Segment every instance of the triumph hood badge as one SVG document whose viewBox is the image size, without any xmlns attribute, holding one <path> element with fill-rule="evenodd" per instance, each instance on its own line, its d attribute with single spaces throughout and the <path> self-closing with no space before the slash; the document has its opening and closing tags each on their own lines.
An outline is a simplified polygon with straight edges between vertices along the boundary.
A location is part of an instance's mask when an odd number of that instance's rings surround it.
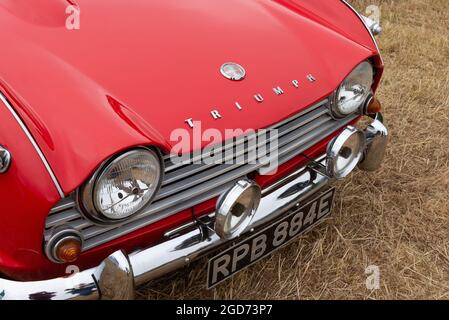
<svg viewBox="0 0 449 320">
<path fill-rule="evenodd" d="M 246 72 L 244 68 L 240 65 L 236 63 L 230 62 L 226 62 L 228 63 L 224 63 L 221 67 L 220 70 L 223 76 L 228 79 L 235 81 L 239 81 L 244 79 L 246 75 Z"/>
</svg>

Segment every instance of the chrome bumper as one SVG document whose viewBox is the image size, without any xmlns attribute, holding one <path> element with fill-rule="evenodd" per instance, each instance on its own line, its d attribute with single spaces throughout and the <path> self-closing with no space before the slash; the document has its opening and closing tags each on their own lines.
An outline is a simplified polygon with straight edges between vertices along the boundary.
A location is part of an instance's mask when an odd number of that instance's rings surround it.
<svg viewBox="0 0 449 320">
<path fill-rule="evenodd" d="M 40 299 L 130 299 L 134 297 L 135 286 L 142 284 L 182 267 L 188 266 L 190 262 L 236 239 L 224 240 L 217 235 L 209 223 L 205 222 L 189 226 L 190 228 L 179 230 L 171 234 L 172 238 L 160 244 L 144 250 L 136 251 L 128 255 L 121 251 L 117 251 L 108 257 L 98 266 L 72 275 L 68 277 L 34 282 L 20 282 L 0 279 L 0 300 L 5 299 L 35 300 Z M 323 156 L 313 164 L 303 167 L 264 190 L 259 207 L 246 233 L 253 232 L 258 227 L 270 221 L 274 220 L 329 184 L 333 180 L 316 170 L 316 164 L 325 165 L 327 159 Z M 384 125 L 381 114 L 377 114 L 369 127 L 364 131 L 367 143 L 364 159 L 360 162 L 359 167 L 364 170 L 372 171 L 378 168 L 381 164 L 388 138 L 388 132 Z"/>
</svg>

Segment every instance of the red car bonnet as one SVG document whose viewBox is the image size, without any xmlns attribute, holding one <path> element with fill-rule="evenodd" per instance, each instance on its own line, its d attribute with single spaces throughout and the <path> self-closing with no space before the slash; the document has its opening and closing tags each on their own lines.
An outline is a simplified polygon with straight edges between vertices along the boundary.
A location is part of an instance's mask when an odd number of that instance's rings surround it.
<svg viewBox="0 0 449 320">
<path fill-rule="evenodd" d="M 377 53 L 368 33 L 354 14 L 341 1 L 248 1 L 232 0 L 220 1 L 200 0 L 189 1 L 169 0 L 140 1 L 100 0 L 76 0 L 81 12 L 79 30 L 68 30 L 65 26 L 67 15 L 64 8 L 72 2 L 43 0 L 35 1 L 13 0 L 0 2 L 0 23 L 0 35 L 4 44 L 0 66 L 0 84 L 36 139 L 55 173 L 65 193 L 71 192 L 83 182 L 103 160 L 120 151 L 140 144 L 154 144 L 167 152 L 176 142 L 170 140 L 172 130 L 179 128 L 190 130 L 184 121 L 189 118 L 202 122 L 202 129 L 215 128 L 222 132 L 228 128 L 254 129 L 266 127 L 294 114 L 331 93 L 355 65 Z M 229 81 L 220 74 L 220 66 L 229 60 L 241 64 L 247 71 L 246 80 L 238 82 Z M 285 93 L 279 97 L 273 93 L 273 87 L 281 86 Z M 222 118 L 214 121 L 210 110 L 219 110 Z M 256 103 L 254 94 L 263 94 L 264 103 Z M 312 74 L 318 81 L 307 82 L 307 74 Z M 299 80 L 299 88 L 292 87 L 291 80 Z M 238 111 L 234 102 L 238 102 L 244 108 Z M 29 13 L 40 6 L 36 14 Z"/>
</svg>

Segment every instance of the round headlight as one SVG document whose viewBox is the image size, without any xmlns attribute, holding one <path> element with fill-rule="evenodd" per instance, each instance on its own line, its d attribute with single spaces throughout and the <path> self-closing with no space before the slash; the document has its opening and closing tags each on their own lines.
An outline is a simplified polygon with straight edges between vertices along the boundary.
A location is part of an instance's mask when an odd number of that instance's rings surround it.
<svg viewBox="0 0 449 320">
<path fill-rule="evenodd" d="M 332 107 L 333 114 L 337 117 L 344 117 L 354 113 L 360 109 L 365 104 L 366 100 L 371 94 L 371 88 L 373 83 L 374 73 L 372 65 L 366 61 L 358 65 L 343 82 L 336 93 L 336 100 Z"/>
<path fill-rule="evenodd" d="M 328 161 L 327 164 L 327 170 L 329 175 L 337 179 L 342 179 L 349 175 L 356 167 L 362 158 L 365 147 L 365 137 L 363 132 L 349 125 L 345 130 L 328 145 L 327 156 Z"/>
<path fill-rule="evenodd" d="M 90 217 L 103 222 L 112 222 L 124 219 L 133 215 L 150 203 L 159 188 L 162 174 L 160 157 L 153 150 L 141 148 L 129 151 L 115 158 L 104 166 L 84 188 L 82 192 L 82 202 Z"/>
</svg>

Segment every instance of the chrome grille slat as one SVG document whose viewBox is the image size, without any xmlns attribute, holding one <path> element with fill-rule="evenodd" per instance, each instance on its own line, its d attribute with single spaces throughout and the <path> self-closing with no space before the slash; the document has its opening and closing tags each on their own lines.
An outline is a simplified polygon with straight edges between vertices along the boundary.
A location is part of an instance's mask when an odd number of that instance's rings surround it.
<svg viewBox="0 0 449 320">
<path fill-rule="evenodd" d="M 75 209 L 71 207 L 70 206 L 70 210 L 65 211 L 61 212 L 58 214 L 54 214 L 48 217 L 46 223 L 46 227 L 48 228 L 56 226 L 78 218 L 80 217 L 80 213 Z"/>
<path fill-rule="evenodd" d="M 320 129 L 320 126 L 329 125 L 333 125 L 333 123 L 328 119 L 324 117 L 318 119 L 314 122 L 306 125 L 300 130 L 291 132 L 281 137 L 278 142 L 278 147 L 280 150 L 283 146 L 284 147 L 293 141 L 302 137 L 307 137 L 311 135 L 318 129 Z"/>
<path fill-rule="evenodd" d="M 323 134 L 327 129 L 335 129 L 335 124 L 331 122 L 326 122 L 323 125 L 310 132 L 305 135 L 301 136 L 296 139 L 291 141 L 291 143 L 286 144 L 279 148 L 279 155 L 280 157 L 284 154 L 292 150 L 298 150 L 297 155 L 305 151 L 304 149 L 299 149 L 300 146 L 305 144 L 310 141 L 314 142 L 318 142 L 324 137 Z"/>
<path fill-rule="evenodd" d="M 212 151 L 215 153 L 227 154 L 225 152 L 232 148 L 237 148 L 241 147 L 249 137 L 253 138 L 262 135 L 260 132 L 259 134 L 240 137 L 233 141 L 229 141 L 225 143 L 220 146 L 215 146 L 202 151 L 201 153 L 196 153 L 189 159 L 187 163 L 183 162 L 177 163 L 170 162 L 173 164 L 167 168 L 166 166 L 165 172 L 169 172 L 168 175 L 179 167 L 185 170 L 193 164 L 201 161 L 208 156 L 207 153 Z M 230 157 L 224 157 L 225 162 Z M 208 166 L 204 163 L 199 166 Z"/>
<path fill-rule="evenodd" d="M 189 177 L 182 180 L 177 183 L 173 184 L 161 189 L 156 198 L 158 200 L 180 192 L 184 189 L 194 187 L 194 186 L 210 180 L 229 171 L 233 170 L 237 166 L 233 165 L 219 165 L 221 166 L 214 167 L 210 169 Z"/>
<path fill-rule="evenodd" d="M 64 223 L 66 225 L 78 230 L 81 230 L 88 227 L 92 225 L 92 224 L 89 220 L 85 219 L 80 215 L 78 219 Z"/>
<path fill-rule="evenodd" d="M 198 174 L 193 175 L 178 182 L 170 185 L 161 189 L 156 199 L 164 198 L 179 192 L 183 189 L 190 188 L 217 176 L 222 175 L 241 166 L 248 166 L 244 164 L 235 164 L 229 165 L 223 164 L 209 169 Z M 299 138 L 306 136 L 319 126 L 330 121 L 325 117 L 322 121 L 310 123 L 302 127 L 303 131 L 294 131 L 281 138 L 278 144 L 279 148 L 279 154 L 281 155 L 283 151 L 282 147 L 294 140 L 298 139 L 300 145 L 304 140 Z M 245 160 L 250 163 L 257 161 L 257 154 L 253 154 L 246 159 Z M 256 147 L 245 148 L 243 153 L 246 154 Z M 253 168 L 247 168 L 250 169 L 256 169 L 263 165 L 257 165 Z M 235 156 L 240 156 L 240 154 L 236 152 Z M 224 161 L 229 160 L 225 156 Z M 314 138 L 319 133 L 313 135 Z M 285 141 L 281 140 L 283 137 Z"/>
<path fill-rule="evenodd" d="M 321 101 L 292 116 L 282 121 L 277 123 L 270 127 L 270 128 L 274 128 L 282 126 L 285 124 L 305 115 L 306 114 L 311 112 L 317 108 L 324 106 L 327 108 L 327 103 L 330 101 L 327 99 L 325 99 Z"/>
<path fill-rule="evenodd" d="M 306 126 L 315 124 L 315 122 L 312 122 L 320 118 L 326 118 L 326 120 L 330 120 L 329 119 L 326 115 L 327 113 L 327 109 L 324 105 L 323 107 L 314 111 L 307 115 L 308 116 L 307 121 L 299 121 L 297 120 L 291 121 L 281 126 L 275 128 L 279 131 L 279 138 L 295 130 L 299 130 L 299 129 L 303 131 Z"/>
<path fill-rule="evenodd" d="M 204 170 L 217 165 L 210 164 L 212 165 L 194 164 L 192 165 L 187 165 L 173 172 L 170 172 L 165 175 L 164 180 L 162 187 L 166 185 L 170 184 L 176 181 L 180 180 Z"/>
<path fill-rule="evenodd" d="M 257 169 L 257 165 L 248 165 L 248 167 L 240 167 L 228 173 L 227 175 L 223 176 L 216 177 L 207 181 L 207 183 L 203 183 L 199 184 L 192 188 L 188 188 L 184 191 L 177 194 L 171 197 L 163 199 L 159 201 L 155 201 L 152 205 L 149 206 L 148 210 L 144 210 L 140 215 L 148 215 L 167 208 L 171 205 L 176 204 L 182 201 L 188 200 L 190 197 L 194 197 L 203 193 L 208 192 L 208 190 L 215 188 L 230 181 L 234 180 L 245 175 L 249 172 L 251 172 Z"/>
<path fill-rule="evenodd" d="M 115 228 L 111 227 L 107 228 L 98 226 L 92 226 L 83 230 L 83 234 L 86 239 L 89 239 L 93 237 L 104 233 Z"/>
<path fill-rule="evenodd" d="M 72 198 L 74 197 L 67 197 L 65 198 L 64 198 L 55 206 L 50 210 L 49 215 L 69 209 L 75 207 L 76 204 L 74 199 Z"/>
<path fill-rule="evenodd" d="M 267 164 L 259 161 L 252 163 L 257 158 L 255 150 L 264 147 L 273 140 L 273 136 L 248 148 L 248 136 L 244 136 L 213 147 L 213 151 L 224 153 L 231 148 L 240 147 L 240 154 L 224 157 L 225 161 L 244 154 L 245 163 L 222 164 L 172 163 L 169 155 L 164 156 L 165 174 L 161 189 L 153 202 L 140 213 L 118 226 L 99 226 L 86 219 L 77 211 L 75 202 L 73 198 L 66 198 L 52 209 L 46 223 L 45 240 L 49 237 L 54 227 L 62 224 L 74 227 L 82 233 L 85 239 L 83 250 L 87 250 L 141 228 L 149 225 L 176 213 L 215 197 L 221 194 L 228 189 L 238 180 L 264 167 Z M 344 126 L 358 116 L 350 117 L 343 120 L 335 120 L 328 114 L 327 99 L 297 114 L 274 125 L 268 129 L 278 129 L 278 165 L 282 164 L 297 156 L 323 139 Z M 190 161 L 200 158 L 205 154 L 194 154 Z M 261 133 L 257 132 L 256 137 Z"/>
<path fill-rule="evenodd" d="M 326 129 L 330 129 L 332 128 L 336 130 L 335 123 L 330 122 L 327 126 L 318 128 L 314 131 L 308 133 L 304 136 L 300 137 L 298 141 L 292 144 L 286 145 L 279 149 L 279 157 L 286 153 L 293 149 L 297 149 L 299 145 L 311 139 L 313 144 L 317 143 L 323 138 L 322 134 Z M 208 186 L 215 186 L 218 184 L 228 181 L 234 177 L 238 177 L 243 176 L 249 173 L 254 171 L 263 166 L 260 162 L 256 164 L 248 164 L 243 166 L 239 166 L 234 170 L 230 170 L 225 177 L 221 176 L 211 179 L 206 181 Z M 183 193 L 179 193 L 173 196 L 162 200 L 154 202 L 151 207 L 153 206 L 156 207 L 142 214 L 154 213 L 153 212 L 158 210 L 165 209 L 165 206 L 162 206 L 159 204 L 164 203 L 169 199 L 171 201 L 177 201 L 179 197 L 182 197 L 178 201 L 182 201 L 184 197 L 188 197 L 188 195 L 185 196 L 178 196 Z M 186 191 L 187 194 L 192 193 L 193 196 L 199 192 L 207 191 L 200 187 L 204 186 L 204 182 Z M 194 180 L 198 178 L 194 176 L 188 179 Z M 304 151 L 303 149 L 296 154 L 298 154 Z"/>
<path fill-rule="evenodd" d="M 186 178 L 178 182 L 162 188 L 159 193 L 156 199 L 160 199 L 176 193 L 183 189 L 189 188 L 193 186 L 235 169 L 241 166 L 248 165 L 244 163 L 228 164 L 224 163 L 219 165 L 212 166 L 204 165 L 208 169 L 198 173 L 194 175 L 193 174 Z M 253 146 L 250 148 L 244 148 L 240 151 L 228 156 L 223 157 L 222 162 L 224 162 L 235 159 L 238 157 L 247 155 L 250 152 L 257 150 L 257 146 Z M 257 156 L 253 154 L 253 155 L 245 159 L 247 163 L 251 163 L 257 159 Z"/>
<path fill-rule="evenodd" d="M 296 156 L 298 155 L 298 149 L 301 154 L 303 152 L 317 143 L 323 139 L 319 139 L 318 141 L 313 141 L 313 140 L 303 144 L 299 149 L 292 148 L 288 148 L 288 150 L 284 150 L 281 155 L 280 153 L 279 160 L 279 164 L 282 164 L 290 160 Z M 322 131 L 322 137 L 327 137 L 340 128 L 344 126 L 345 125 L 343 125 L 336 128 L 331 126 L 326 128 Z M 357 117 L 354 117 L 350 120 L 353 120 Z M 345 124 L 348 123 L 347 121 Z"/>
</svg>

